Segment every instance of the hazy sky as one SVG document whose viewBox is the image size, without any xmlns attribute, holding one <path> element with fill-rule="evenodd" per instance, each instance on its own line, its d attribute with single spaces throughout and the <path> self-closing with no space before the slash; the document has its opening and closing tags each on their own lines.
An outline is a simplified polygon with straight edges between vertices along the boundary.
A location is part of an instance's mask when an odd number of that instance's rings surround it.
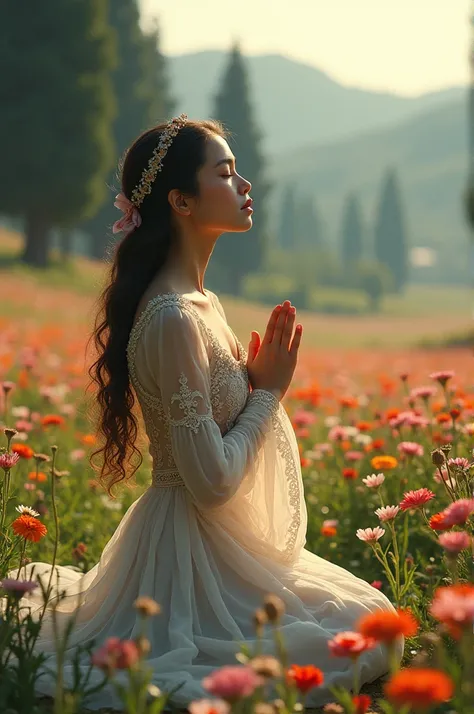
<svg viewBox="0 0 474 714">
<path fill-rule="evenodd" d="M 144 21 L 154 16 L 158 18 L 162 33 L 162 48 L 165 54 L 176 54 L 207 49 L 228 49 L 234 39 L 239 39 L 245 54 L 280 53 L 318 67 L 343 84 L 410 95 L 465 83 L 469 81 L 468 52 L 470 34 L 469 21 L 470 0 L 140 0 Z"/>
</svg>

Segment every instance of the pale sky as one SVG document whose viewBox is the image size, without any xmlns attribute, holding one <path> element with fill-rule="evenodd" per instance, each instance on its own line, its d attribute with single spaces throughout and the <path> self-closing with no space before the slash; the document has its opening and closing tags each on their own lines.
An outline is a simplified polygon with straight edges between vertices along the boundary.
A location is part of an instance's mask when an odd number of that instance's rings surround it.
<svg viewBox="0 0 474 714">
<path fill-rule="evenodd" d="M 139 0 L 144 24 L 152 16 L 158 19 L 162 35 L 162 49 L 165 54 L 172 55 L 207 49 L 228 49 L 235 39 L 239 39 L 245 55 L 278 53 L 317 67 L 341 83 L 367 89 L 413 95 L 467 83 L 469 79 L 468 52 L 470 38 L 469 15 L 471 0 Z"/>
</svg>

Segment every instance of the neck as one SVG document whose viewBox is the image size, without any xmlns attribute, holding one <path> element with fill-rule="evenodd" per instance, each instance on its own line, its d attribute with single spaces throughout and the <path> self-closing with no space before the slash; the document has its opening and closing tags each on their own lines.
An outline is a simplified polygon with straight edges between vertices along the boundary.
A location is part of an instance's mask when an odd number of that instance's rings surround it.
<svg viewBox="0 0 474 714">
<path fill-rule="evenodd" d="M 204 295 L 204 276 L 216 242 L 219 236 L 198 234 L 189 230 L 179 232 L 174 241 L 168 258 L 160 273 L 160 278 L 163 277 L 172 290 L 181 293 L 190 293 L 197 291 Z"/>
</svg>

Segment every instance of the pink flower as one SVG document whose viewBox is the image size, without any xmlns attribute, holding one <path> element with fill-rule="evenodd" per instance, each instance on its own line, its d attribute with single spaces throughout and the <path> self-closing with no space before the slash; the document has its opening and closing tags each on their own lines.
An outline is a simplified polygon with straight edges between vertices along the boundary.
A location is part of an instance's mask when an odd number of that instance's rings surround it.
<svg viewBox="0 0 474 714">
<path fill-rule="evenodd" d="M 375 514 L 379 517 L 380 521 L 385 522 L 389 521 L 394 519 L 400 510 L 399 506 L 386 506 L 376 509 Z"/>
<path fill-rule="evenodd" d="M 358 529 L 356 532 L 356 536 L 362 541 L 370 543 L 374 543 L 380 539 L 384 534 L 385 530 L 378 526 L 374 528 Z"/>
<path fill-rule="evenodd" d="M 381 590 L 383 583 L 381 582 L 383 581 L 375 580 L 371 583 L 370 584 L 371 586 L 378 590 Z"/>
<path fill-rule="evenodd" d="M 345 427 L 340 425 L 334 425 L 330 430 L 328 434 L 328 439 L 331 441 L 343 441 L 346 437 L 347 433 Z"/>
<path fill-rule="evenodd" d="M 21 419 L 16 421 L 15 425 L 15 429 L 20 432 L 23 431 L 28 432 L 34 428 L 34 425 L 30 422 L 24 419 Z"/>
<path fill-rule="evenodd" d="M 398 444 L 397 449 L 399 452 L 404 454 L 408 456 L 423 456 L 424 452 L 423 446 L 415 442 L 403 441 Z"/>
<path fill-rule="evenodd" d="M 84 458 L 86 454 L 85 450 L 83 449 L 75 449 L 70 452 L 69 457 L 70 461 L 74 463 Z"/>
<path fill-rule="evenodd" d="M 443 512 L 443 521 L 449 526 L 460 525 L 464 525 L 472 513 L 474 513 L 474 499 L 459 499 L 448 506 Z"/>
<path fill-rule="evenodd" d="M 293 423 L 299 426 L 305 426 L 312 425 L 316 420 L 316 415 L 312 412 L 302 409 L 298 409 L 294 414 L 292 418 Z"/>
<path fill-rule="evenodd" d="M 383 472 L 378 474 L 373 474 L 368 476 L 362 480 L 365 485 L 369 488 L 377 488 L 381 486 L 385 479 Z"/>
<path fill-rule="evenodd" d="M 469 460 L 466 458 L 462 457 L 458 457 L 456 458 L 450 458 L 447 463 L 448 463 L 448 466 L 454 466 L 460 469 L 465 470 L 469 468 L 470 464 Z"/>
<path fill-rule="evenodd" d="M 455 372 L 451 370 L 443 370 L 441 371 L 437 371 L 430 374 L 430 378 L 439 382 L 443 387 L 447 382 L 448 380 L 455 376 Z"/>
<path fill-rule="evenodd" d="M 376 643 L 375 639 L 367 637 L 357 632 L 347 631 L 336 634 L 333 639 L 328 641 L 328 646 L 331 653 L 334 656 L 355 658 L 364 651 L 375 647 Z"/>
<path fill-rule="evenodd" d="M 331 519 L 323 521 L 323 527 L 330 527 L 335 528 L 338 526 L 339 522 L 337 519 Z"/>
<path fill-rule="evenodd" d="M 94 665 L 101 669 L 107 670 L 120 669 L 128 669 L 136 664 L 139 659 L 139 650 L 135 641 L 131 640 L 121 640 L 117 637 L 110 637 L 100 649 L 93 653 L 91 660 Z"/>
<path fill-rule="evenodd" d="M 463 625 L 474 620 L 474 590 L 469 590 L 469 586 L 445 586 L 437 589 L 430 607 L 430 613 L 438 620 L 442 622 L 454 622 Z"/>
<path fill-rule="evenodd" d="M 416 509 L 422 507 L 430 500 L 435 497 L 434 493 L 428 489 L 422 488 L 417 490 L 406 492 L 402 501 L 400 504 L 400 509 L 404 511 L 410 509 Z"/>
<path fill-rule="evenodd" d="M 113 226 L 113 234 L 123 231 L 127 233 L 132 231 L 141 225 L 141 216 L 138 210 L 123 193 L 119 193 L 116 197 L 114 204 L 114 206 L 121 210 L 125 214 L 122 218 L 116 221 Z"/>
<path fill-rule="evenodd" d="M 9 593 L 11 593 L 19 597 L 21 597 L 25 594 L 30 592 L 38 587 L 38 583 L 28 580 L 20 580 L 5 578 L 0 583 L 0 587 L 7 591 Z"/>
<path fill-rule="evenodd" d="M 255 673 L 251 667 L 235 665 L 223 666 L 202 680 L 202 686 L 212 694 L 225 700 L 234 700 L 249 696 L 253 693 L 256 688 L 264 683 L 264 679 Z"/>
<path fill-rule="evenodd" d="M 20 457 L 18 453 L 0 453 L 0 468 L 6 470 L 11 468 L 19 461 Z"/>
<path fill-rule="evenodd" d="M 358 461 L 364 458 L 364 454 L 362 452 L 353 450 L 352 451 L 348 451 L 345 453 L 345 457 L 347 461 L 354 462 Z"/>
<path fill-rule="evenodd" d="M 433 387 L 429 386 L 421 386 L 412 389 L 410 393 L 410 398 L 414 400 L 414 399 L 421 398 L 426 400 L 435 395 L 437 390 Z"/>
<path fill-rule="evenodd" d="M 461 531 L 451 531 L 439 535 L 439 541 L 443 548 L 450 553 L 458 554 L 460 552 L 470 547 L 471 543 L 471 538 L 468 533 Z"/>
<path fill-rule="evenodd" d="M 192 714 L 228 714 L 230 711 L 230 705 L 223 700 L 213 699 L 199 699 L 191 702 L 188 706 L 188 711 Z"/>
</svg>

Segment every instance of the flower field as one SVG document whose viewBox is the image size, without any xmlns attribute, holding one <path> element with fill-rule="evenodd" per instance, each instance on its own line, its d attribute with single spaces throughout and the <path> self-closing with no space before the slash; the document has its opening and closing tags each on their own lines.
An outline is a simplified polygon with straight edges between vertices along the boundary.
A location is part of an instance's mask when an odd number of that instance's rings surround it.
<svg viewBox="0 0 474 714">
<path fill-rule="evenodd" d="M 355 680 L 353 694 L 336 690 L 326 712 L 474 711 L 474 498 L 474 384 L 472 380 L 472 353 L 467 350 L 353 350 L 302 350 L 299 367 L 285 404 L 298 438 L 309 519 L 306 548 L 350 570 L 384 592 L 398 608 L 397 615 L 370 618 L 328 643 L 328 656 L 353 657 L 380 641 L 390 648 L 397 637 L 406 636 L 405 657 L 400 670 L 395 662 L 383 692 L 384 703 L 364 699 Z M 92 408 L 94 395 L 85 391 L 88 358 L 85 347 L 92 315 L 81 296 L 73 295 L 64 288 L 42 290 L 22 281 L 14 291 L 11 280 L 0 320 L 0 574 L 7 610 L 0 622 L 0 669 L 18 666 L 8 662 L 8 651 L 18 644 L 22 626 L 16 610 L 17 594 L 34 586 L 4 580 L 7 572 L 28 559 L 74 565 L 85 572 L 94 565 L 127 508 L 148 486 L 150 462 L 143 436 L 140 443 L 144 459 L 133 486 L 118 492 L 113 500 L 100 488 L 88 458 L 97 442 Z M 283 664 L 283 642 L 280 660 L 242 651 L 234 672 L 224 668 L 205 683 L 211 700 L 191 704 L 190 714 L 249 712 L 265 713 L 299 711 L 310 688 L 322 685 L 323 672 Z M 116 669 L 128 668 L 136 699 L 129 695 L 126 712 L 160 712 L 165 698 L 147 681 L 144 644 L 111 642 L 94 654 L 94 663 L 110 678 Z M 31 712 L 32 667 L 21 688 L 5 687 L 0 677 L 0 711 Z M 278 644 L 279 603 L 270 598 L 256 614 L 255 628 L 274 627 Z M 55 712 L 80 712 L 80 692 L 69 698 L 59 691 Z M 145 619 L 160 615 L 155 603 L 137 603 Z M 278 702 L 269 699 L 265 688 L 270 681 L 278 682 Z"/>
</svg>

